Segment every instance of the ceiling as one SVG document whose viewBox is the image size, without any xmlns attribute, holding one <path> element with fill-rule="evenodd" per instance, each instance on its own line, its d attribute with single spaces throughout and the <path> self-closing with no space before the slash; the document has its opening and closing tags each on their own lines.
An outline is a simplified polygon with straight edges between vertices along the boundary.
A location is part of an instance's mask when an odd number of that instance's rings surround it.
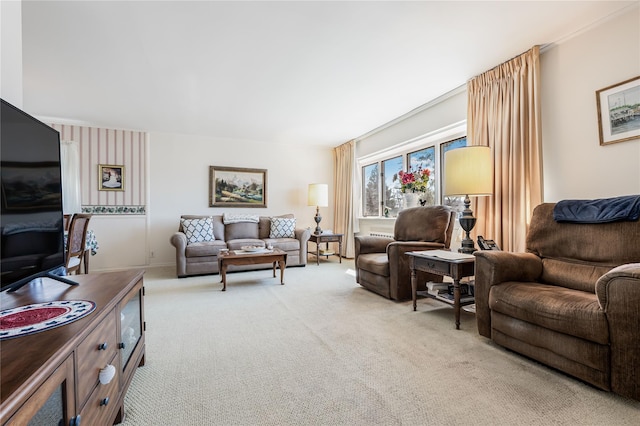
<svg viewBox="0 0 640 426">
<path fill-rule="evenodd" d="M 467 80 L 533 47 L 562 40 L 639 1 L 505 1 L 491 2 L 428 1 L 424 2 L 378 1 L 372 2 L 350 1 L 227 2 L 213 1 L 23 1 L 23 106 L 30 114 L 63 122 L 79 122 L 101 127 L 199 135 L 240 140 L 334 146 L 364 134 L 464 84 Z"/>
</svg>

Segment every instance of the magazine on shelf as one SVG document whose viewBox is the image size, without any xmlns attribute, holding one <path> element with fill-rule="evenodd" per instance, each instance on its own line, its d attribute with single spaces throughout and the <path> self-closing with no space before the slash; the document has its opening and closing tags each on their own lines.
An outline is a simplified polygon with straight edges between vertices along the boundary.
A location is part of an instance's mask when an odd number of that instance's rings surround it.
<svg viewBox="0 0 640 426">
<path fill-rule="evenodd" d="M 454 295 L 447 292 L 448 293 L 440 293 L 434 296 L 438 299 L 451 303 L 454 302 Z M 474 301 L 474 297 L 469 295 L 461 295 L 460 299 L 460 303 L 465 303 Z"/>
</svg>

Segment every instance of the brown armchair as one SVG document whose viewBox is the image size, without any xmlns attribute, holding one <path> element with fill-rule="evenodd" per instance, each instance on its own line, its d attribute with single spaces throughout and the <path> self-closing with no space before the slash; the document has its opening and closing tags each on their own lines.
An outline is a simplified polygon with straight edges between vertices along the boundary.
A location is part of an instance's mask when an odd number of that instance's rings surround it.
<svg viewBox="0 0 640 426">
<path fill-rule="evenodd" d="M 431 206 L 410 208 L 400 211 L 395 223 L 394 238 L 389 238 L 373 236 L 355 236 L 355 256 L 356 280 L 361 286 L 390 299 L 399 301 L 411 299 L 412 295 L 411 286 L 411 277 L 407 252 L 440 249 L 449 249 L 456 215 L 449 206 Z M 442 282 L 442 276 L 418 272 L 418 290 L 425 290 L 427 281 Z"/>
<path fill-rule="evenodd" d="M 479 333 L 500 345 L 562 371 L 602 389 L 640 400 L 640 222 L 636 220 L 596 224 L 556 222 L 553 217 L 554 204 L 546 203 L 535 207 L 526 241 L 527 253 L 488 251 L 476 252 L 475 288 L 476 316 Z"/>
</svg>

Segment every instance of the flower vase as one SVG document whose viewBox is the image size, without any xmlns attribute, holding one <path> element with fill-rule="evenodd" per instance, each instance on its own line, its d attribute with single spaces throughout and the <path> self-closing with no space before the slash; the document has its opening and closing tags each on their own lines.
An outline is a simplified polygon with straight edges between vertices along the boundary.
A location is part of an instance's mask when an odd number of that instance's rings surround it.
<svg viewBox="0 0 640 426">
<path fill-rule="evenodd" d="M 404 193 L 404 209 L 408 208 L 417 207 L 420 205 L 419 201 L 421 194 L 422 193 L 414 192 L 408 192 Z"/>
</svg>

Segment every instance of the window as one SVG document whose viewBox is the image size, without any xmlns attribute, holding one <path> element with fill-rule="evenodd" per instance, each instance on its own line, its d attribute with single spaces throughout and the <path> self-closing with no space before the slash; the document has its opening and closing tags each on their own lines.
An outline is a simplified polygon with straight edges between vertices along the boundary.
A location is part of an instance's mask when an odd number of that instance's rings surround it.
<svg viewBox="0 0 640 426">
<path fill-rule="evenodd" d="M 435 171 L 436 171 L 435 156 L 435 147 L 431 147 L 427 148 L 407 154 L 408 171 L 417 172 L 427 169 L 430 171 L 430 177 L 427 186 L 427 190 L 425 194 L 425 205 L 436 205 L 435 183 L 437 179 Z"/>
<path fill-rule="evenodd" d="M 382 161 L 383 167 L 384 184 L 383 189 L 383 205 L 385 209 L 382 213 L 386 216 L 396 216 L 402 207 L 402 195 L 398 178 L 398 173 L 403 170 L 403 159 L 401 155 L 390 159 Z"/>
<path fill-rule="evenodd" d="M 466 137 L 443 143 L 441 146 L 441 158 L 442 170 L 444 170 L 444 155 L 447 151 L 458 148 L 463 147 L 467 145 L 467 141 Z M 452 207 L 454 211 L 461 213 L 464 209 L 464 197 L 458 196 L 444 196 L 442 204 Z"/>
<path fill-rule="evenodd" d="M 378 183 L 379 179 L 378 164 L 376 163 L 363 167 L 363 216 L 380 216 L 379 205 L 379 194 Z"/>
<path fill-rule="evenodd" d="M 402 148 L 394 148 L 381 155 L 372 155 L 369 160 L 359 160 L 365 164 L 362 168 L 362 198 L 363 202 L 362 213 L 364 217 L 395 217 L 402 208 L 403 204 L 403 198 L 398 177 L 399 171 L 416 172 L 427 169 L 431 172 L 426 192 L 424 197 L 425 205 L 450 205 L 457 211 L 461 211 L 463 207 L 462 197 L 443 197 L 441 179 L 444 161 L 444 153 L 449 150 L 468 145 L 465 136 L 450 139 L 457 136 L 448 132 L 448 137 L 439 136 L 412 141 Z"/>
</svg>

